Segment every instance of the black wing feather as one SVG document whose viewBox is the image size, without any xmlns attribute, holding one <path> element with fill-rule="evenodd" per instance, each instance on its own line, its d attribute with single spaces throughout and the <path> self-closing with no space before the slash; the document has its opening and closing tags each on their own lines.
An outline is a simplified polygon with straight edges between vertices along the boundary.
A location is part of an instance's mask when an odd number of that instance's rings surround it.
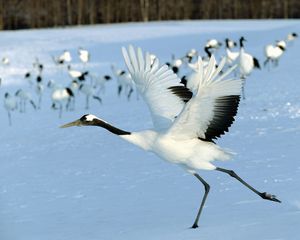
<svg viewBox="0 0 300 240">
<path fill-rule="evenodd" d="M 213 142 L 213 140 L 218 138 L 226 132 L 228 132 L 228 130 L 231 125 L 234 121 L 234 117 L 236 116 L 240 100 L 240 96 L 238 95 L 233 95 L 229 96 L 226 96 L 217 98 L 215 104 L 214 112 L 214 116 L 209 125 L 205 133 L 205 138 L 198 138 L 202 140 Z"/>
<path fill-rule="evenodd" d="M 168 88 L 172 93 L 179 97 L 182 101 L 186 103 L 192 98 L 193 94 L 189 89 L 184 86 L 172 86 Z"/>
</svg>

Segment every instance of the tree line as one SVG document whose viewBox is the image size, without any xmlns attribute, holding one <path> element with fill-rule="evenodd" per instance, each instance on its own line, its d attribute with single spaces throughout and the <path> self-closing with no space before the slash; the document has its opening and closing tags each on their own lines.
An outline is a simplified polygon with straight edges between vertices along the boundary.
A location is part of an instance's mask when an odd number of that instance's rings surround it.
<svg viewBox="0 0 300 240">
<path fill-rule="evenodd" d="M 195 19 L 247 19 L 298 18 L 300 15 L 300 0 L 0 0 L 0 30 L 32 28 L 38 28 L 62 26 L 91 24 L 148 21 L 172 20 Z"/>
</svg>

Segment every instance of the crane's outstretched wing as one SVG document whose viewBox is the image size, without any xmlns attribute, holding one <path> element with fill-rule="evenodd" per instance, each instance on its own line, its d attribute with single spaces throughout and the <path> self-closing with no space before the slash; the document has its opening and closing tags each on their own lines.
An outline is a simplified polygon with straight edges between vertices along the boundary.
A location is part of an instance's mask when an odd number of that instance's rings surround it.
<svg viewBox="0 0 300 240">
<path fill-rule="evenodd" d="M 176 116 L 179 115 L 185 104 L 192 97 L 192 93 L 180 83 L 180 80 L 176 74 L 166 65 L 160 65 L 158 58 L 152 59 L 147 51 L 144 55 L 141 48 L 134 49 L 131 45 L 127 49 L 123 47 L 122 50 L 125 62 L 134 82 L 135 82 L 137 89 L 147 104 L 150 109 L 154 126 L 157 129 L 165 129 L 170 127 Z"/>
<path fill-rule="evenodd" d="M 199 59 L 198 80 L 198 90 L 190 101 L 185 106 L 180 115 L 176 119 L 168 131 L 168 133 L 184 139 L 197 138 L 207 141 L 212 141 L 228 131 L 228 129 L 234 121 L 234 116 L 236 115 L 241 93 L 242 83 L 242 79 L 225 79 L 234 68 L 229 69 L 226 73 L 220 74 L 225 62 L 224 58 L 216 69 L 215 64 L 215 58 L 212 56 L 206 69 L 203 69 L 203 64 L 201 58 Z"/>
</svg>

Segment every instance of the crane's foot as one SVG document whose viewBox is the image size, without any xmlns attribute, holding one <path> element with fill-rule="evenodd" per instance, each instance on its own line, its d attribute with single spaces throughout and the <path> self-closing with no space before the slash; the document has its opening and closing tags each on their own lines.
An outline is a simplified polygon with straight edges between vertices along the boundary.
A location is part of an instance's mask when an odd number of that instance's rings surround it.
<svg viewBox="0 0 300 240">
<path fill-rule="evenodd" d="M 264 192 L 259 195 L 264 199 L 280 203 L 282 202 L 275 197 L 277 196 Z"/>
<path fill-rule="evenodd" d="M 195 229 L 199 227 L 198 224 L 195 223 L 189 228 L 194 229 Z"/>
</svg>

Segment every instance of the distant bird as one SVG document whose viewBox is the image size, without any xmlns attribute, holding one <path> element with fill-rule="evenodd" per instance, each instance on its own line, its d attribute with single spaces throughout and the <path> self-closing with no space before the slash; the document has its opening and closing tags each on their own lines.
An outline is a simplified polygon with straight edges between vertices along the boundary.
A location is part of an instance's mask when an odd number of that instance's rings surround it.
<svg viewBox="0 0 300 240">
<path fill-rule="evenodd" d="M 26 72 L 24 75 L 24 77 L 28 82 L 31 87 L 33 85 L 32 78 L 32 73 L 30 72 Z"/>
<path fill-rule="evenodd" d="M 193 61 L 194 57 L 197 57 L 198 55 L 198 53 L 196 49 L 193 48 L 189 50 L 186 54 L 184 58 L 185 59 L 187 59 L 187 62 L 190 63 Z"/>
<path fill-rule="evenodd" d="M 83 62 L 85 64 L 89 62 L 90 58 L 90 54 L 89 51 L 80 47 L 78 50 L 79 57 L 82 63 Z"/>
<path fill-rule="evenodd" d="M 44 65 L 40 62 L 38 58 L 36 56 L 35 61 L 34 63 L 33 61 L 33 67 L 38 71 L 38 75 L 41 75 L 43 71 L 44 67 Z"/>
<path fill-rule="evenodd" d="M 98 96 L 95 93 L 95 89 L 92 85 L 84 83 L 81 83 L 79 87 L 80 92 L 81 92 L 85 95 L 86 99 L 86 102 L 85 109 L 89 109 L 89 101 L 91 97 L 96 100 L 99 101 L 100 105 L 102 103 L 102 99 Z"/>
<path fill-rule="evenodd" d="M 242 36 L 240 39 L 240 50 L 238 60 L 239 69 L 241 77 L 244 81 L 243 85 L 242 92 L 243 99 L 245 99 L 245 94 L 244 90 L 245 86 L 245 80 L 248 75 L 250 75 L 254 68 L 256 68 L 260 69 L 260 65 L 258 59 L 254 57 L 248 53 L 245 52 L 244 46 L 243 42 L 247 40 Z"/>
<path fill-rule="evenodd" d="M 290 42 L 295 40 L 298 36 L 298 34 L 294 32 L 290 33 L 289 33 L 286 38 L 287 41 Z"/>
<path fill-rule="evenodd" d="M 4 96 L 4 106 L 7 111 L 8 115 L 9 124 L 10 126 L 12 125 L 11 112 L 17 109 L 17 100 L 15 96 L 13 96 L 6 92 Z"/>
<path fill-rule="evenodd" d="M 92 80 L 93 78 L 93 84 L 94 86 L 97 90 L 97 95 L 100 96 L 98 95 L 103 94 L 105 93 L 106 83 L 112 79 L 113 78 L 109 75 L 105 75 L 99 76 L 95 75 L 91 75 Z"/>
<path fill-rule="evenodd" d="M 57 89 L 63 88 L 63 86 L 62 85 L 57 83 L 52 79 L 48 81 L 47 86 L 49 88 L 53 91 Z"/>
<path fill-rule="evenodd" d="M 173 56 L 172 54 L 172 59 L 171 63 L 167 62 L 166 65 L 167 65 L 172 69 L 174 73 L 179 74 L 180 67 L 182 66 L 183 62 L 181 58 L 175 58 L 174 54 Z"/>
<path fill-rule="evenodd" d="M 61 118 L 64 104 L 65 104 L 66 110 L 69 110 L 70 108 L 71 99 L 74 97 L 74 94 L 72 90 L 68 87 L 64 88 L 60 88 L 54 89 L 51 95 L 52 103 L 52 109 L 58 109 L 59 111 L 59 118 Z"/>
<path fill-rule="evenodd" d="M 72 60 L 71 53 L 69 51 L 65 50 L 64 50 L 62 54 L 60 56 L 56 57 L 52 57 L 55 64 L 60 65 L 62 65 L 66 63 L 70 63 Z"/>
<path fill-rule="evenodd" d="M 71 78 L 74 79 L 78 79 L 80 81 L 85 81 L 87 76 L 88 76 L 89 72 L 87 71 L 82 72 L 78 70 L 71 69 L 71 67 L 72 66 L 68 65 L 68 72 Z"/>
<path fill-rule="evenodd" d="M 204 52 L 208 55 L 202 57 L 202 60 L 204 67 L 207 67 L 208 63 L 209 63 L 210 59 L 212 56 L 212 48 L 207 46 L 205 46 L 204 48 Z M 187 65 L 191 68 L 194 69 L 195 65 L 198 65 L 198 62 L 194 63 L 194 64 L 192 63 Z M 215 67 L 217 68 L 217 64 Z"/>
<path fill-rule="evenodd" d="M 75 99 L 76 94 L 79 90 L 80 85 L 77 80 L 71 80 L 73 81 L 69 84 L 68 88 L 70 88 L 72 93 L 73 93 L 73 95 L 70 100 L 70 103 L 68 107 L 68 111 L 69 109 L 70 111 L 75 109 L 75 101 L 76 97 Z"/>
<path fill-rule="evenodd" d="M 18 99 L 19 97 L 19 107 L 20 105 L 19 109 L 21 113 L 22 112 L 25 113 L 26 111 L 26 107 L 27 101 L 31 104 L 34 109 L 36 109 L 37 108 L 35 103 L 34 102 L 30 93 L 30 92 L 27 91 L 22 89 L 20 89 L 16 91 L 15 95 Z"/>
<path fill-rule="evenodd" d="M 67 62 L 68 63 L 72 61 L 71 53 L 69 51 L 65 50 L 64 50 L 63 54 L 59 56 L 59 60 L 62 60 L 65 64 Z"/>
<path fill-rule="evenodd" d="M 207 55 L 206 59 L 209 60 L 211 57 L 212 56 L 211 47 L 207 46 L 205 46 L 204 49 L 204 51 Z"/>
<path fill-rule="evenodd" d="M 3 57 L 2 60 L 2 64 L 5 65 L 5 66 L 10 64 L 10 61 L 8 57 Z"/>
<path fill-rule="evenodd" d="M 121 96 L 121 92 L 124 91 L 127 96 L 127 99 L 130 100 L 131 95 L 133 91 L 134 86 L 130 73 L 128 73 L 124 70 L 118 69 L 113 65 L 111 65 L 111 69 L 114 75 L 117 79 L 118 85 L 118 96 Z M 150 64 L 151 62 L 151 57 L 150 59 Z M 154 62 L 156 61 L 155 59 Z"/>
<path fill-rule="evenodd" d="M 276 67 L 278 64 L 278 62 L 280 58 L 283 54 L 286 49 L 286 45 L 284 41 L 278 41 L 275 46 L 271 44 L 267 45 L 265 48 L 265 53 L 266 59 L 264 62 L 264 66 L 265 66 L 270 62 L 272 62 Z"/>
<path fill-rule="evenodd" d="M 236 115 L 239 102 L 242 84 L 241 79 L 225 79 L 229 72 L 219 75 L 225 63 L 224 59 L 216 70 L 215 65 L 215 60 L 212 56 L 205 74 L 203 68 L 203 64 L 199 66 L 198 78 L 198 89 L 193 93 L 179 83 L 180 79 L 165 65 L 160 65 L 157 58 L 151 66 L 149 53 L 144 54 L 140 48 L 136 50 L 130 45 L 128 49 L 122 48 L 124 58 L 129 71 L 140 93 L 150 109 L 152 118 L 154 125 L 154 129 L 138 132 L 131 132 L 120 129 L 97 117 L 91 114 L 83 115 L 80 119 L 61 126 L 63 128 L 74 126 L 95 126 L 104 128 L 112 133 L 129 142 L 140 147 L 145 150 L 153 152 L 166 161 L 177 164 L 182 167 L 189 173 L 193 175 L 204 185 L 205 193 L 192 228 L 197 228 L 199 219 L 210 188 L 209 184 L 198 174 L 198 170 L 215 170 L 229 174 L 255 193 L 264 199 L 280 202 L 275 196 L 264 192 L 260 192 L 241 179 L 234 171 L 218 167 L 213 164 L 213 161 L 218 160 L 224 161 L 230 159 L 233 155 L 228 151 L 223 149 L 213 142 L 214 140 L 224 134 L 232 124 Z"/>
<path fill-rule="evenodd" d="M 226 47 L 229 49 L 231 49 L 237 46 L 237 43 L 234 41 L 228 38 L 225 39 Z"/>
<path fill-rule="evenodd" d="M 219 49 L 222 45 L 222 43 L 215 39 L 211 39 L 209 40 L 208 40 L 205 46 L 206 47 L 214 49 Z"/>
<path fill-rule="evenodd" d="M 36 86 L 35 90 L 37 95 L 38 95 L 38 100 L 37 109 L 40 109 L 41 107 L 42 98 L 44 90 L 44 84 L 43 86 L 42 76 L 38 75 L 36 78 Z"/>
<path fill-rule="evenodd" d="M 236 45 L 235 41 L 234 43 L 230 40 L 227 38 L 225 39 L 226 47 L 226 61 L 229 66 L 231 66 L 237 59 L 239 55 L 239 52 L 235 52 L 230 50 Z"/>
</svg>

